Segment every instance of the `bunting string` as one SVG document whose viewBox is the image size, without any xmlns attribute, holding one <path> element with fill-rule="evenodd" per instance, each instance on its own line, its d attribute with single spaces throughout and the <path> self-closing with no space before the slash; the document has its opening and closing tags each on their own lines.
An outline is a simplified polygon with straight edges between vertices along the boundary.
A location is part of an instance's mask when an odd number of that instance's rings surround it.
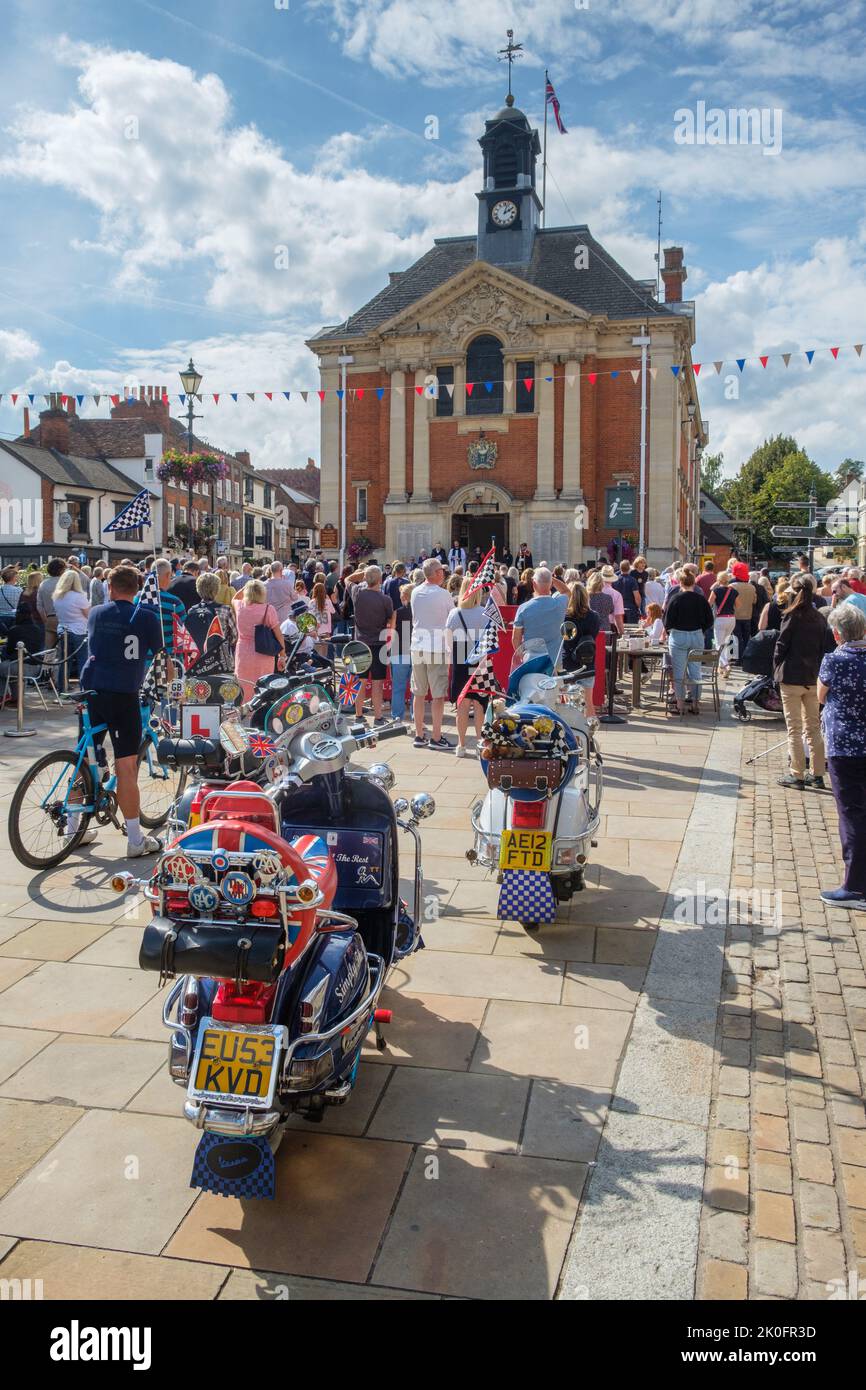
<svg viewBox="0 0 866 1390">
<path fill-rule="evenodd" d="M 555 375 L 464 382 L 462 389 L 451 383 L 437 383 L 435 369 L 425 374 L 428 381 L 401 386 L 349 387 L 345 391 L 341 388 L 223 391 L 196 394 L 193 398 L 197 404 L 212 403 L 216 407 L 243 402 L 275 404 L 300 400 L 305 406 L 312 400 L 322 402 L 330 396 L 359 403 L 374 395 L 380 403 L 388 392 L 434 399 L 444 390 L 451 399 L 460 388 L 469 399 L 493 394 L 496 387 L 502 387 L 506 395 L 523 392 L 528 396 L 538 385 L 555 383 Z M 835 364 L 851 353 L 862 362 L 863 342 L 809 350 L 670 364 L 667 368 L 675 378 L 688 377 L 690 370 L 696 379 L 719 376 L 726 367 L 743 375 L 749 366 L 763 375 L 777 360 L 786 371 L 795 360 L 803 359 L 806 371 L 827 354 Z M 114 407 L 138 402 L 185 406 L 189 398 L 186 393 L 168 393 L 159 398 L 142 388 L 124 388 L 114 393 L 77 393 L 0 391 L 0 405 L 5 401 L 42 407 L 58 399 L 65 410 L 73 403 L 79 410 L 87 403 L 99 407 L 103 401 Z M 580 380 L 595 386 L 601 378 L 629 381 L 635 386 L 640 381 L 641 371 L 639 367 L 567 372 L 560 377 L 570 389 Z M 656 380 L 661 367 L 648 365 L 650 379 Z"/>
</svg>

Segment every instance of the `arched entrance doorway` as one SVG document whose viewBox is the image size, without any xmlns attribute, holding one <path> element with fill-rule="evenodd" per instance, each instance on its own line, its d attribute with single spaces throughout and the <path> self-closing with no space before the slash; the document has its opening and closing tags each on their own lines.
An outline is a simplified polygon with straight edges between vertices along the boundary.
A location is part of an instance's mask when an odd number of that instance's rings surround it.
<svg viewBox="0 0 866 1390">
<path fill-rule="evenodd" d="M 495 544 L 497 558 L 502 556 L 512 546 L 511 527 L 513 499 L 505 489 L 489 483 L 465 485 L 453 494 L 448 504 L 450 523 L 449 544 L 457 538 L 471 559 L 477 548 L 483 556 Z"/>
</svg>

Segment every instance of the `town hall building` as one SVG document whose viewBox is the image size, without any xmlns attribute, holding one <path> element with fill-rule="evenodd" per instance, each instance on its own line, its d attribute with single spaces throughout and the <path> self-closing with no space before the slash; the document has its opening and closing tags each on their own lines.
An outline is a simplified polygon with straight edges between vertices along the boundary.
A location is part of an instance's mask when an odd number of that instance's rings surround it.
<svg viewBox="0 0 866 1390">
<path fill-rule="evenodd" d="M 693 557 L 699 544 L 699 458 L 706 439 L 690 355 L 695 333 L 693 304 L 681 298 L 686 272 L 678 246 L 663 252 L 664 303 L 656 297 L 656 281 L 635 281 L 582 226 L 542 227 L 542 204 L 536 184 L 540 139 L 509 93 L 505 107 L 486 123 L 476 235 L 440 239 L 408 269 L 391 273 L 389 285 L 340 325 L 325 327 L 307 343 L 318 358 L 322 390 L 320 519 L 324 534 L 341 525 L 341 429 L 345 403 L 347 479 L 345 546 L 366 537 L 383 559 L 410 558 L 457 538 L 470 550 L 496 542 L 498 555 L 527 541 L 535 560 L 574 562 L 595 557 L 617 538 L 604 507 L 611 487 L 632 485 L 640 499 L 642 407 L 645 427 L 645 549 L 651 564 Z M 646 399 L 642 400 L 641 347 L 633 339 L 648 337 Z M 637 544 L 638 508 L 625 540 Z M 339 394 L 346 370 L 346 398 Z"/>
</svg>

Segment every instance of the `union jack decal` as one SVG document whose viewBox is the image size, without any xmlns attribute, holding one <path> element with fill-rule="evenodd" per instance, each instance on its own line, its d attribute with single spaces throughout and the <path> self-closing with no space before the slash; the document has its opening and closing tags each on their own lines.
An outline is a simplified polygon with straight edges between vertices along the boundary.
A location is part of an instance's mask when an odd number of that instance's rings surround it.
<svg viewBox="0 0 866 1390">
<path fill-rule="evenodd" d="M 345 709 L 355 705 L 361 690 L 361 678 L 357 674 L 346 672 L 341 675 L 338 690 L 338 697 L 340 705 Z"/>
</svg>

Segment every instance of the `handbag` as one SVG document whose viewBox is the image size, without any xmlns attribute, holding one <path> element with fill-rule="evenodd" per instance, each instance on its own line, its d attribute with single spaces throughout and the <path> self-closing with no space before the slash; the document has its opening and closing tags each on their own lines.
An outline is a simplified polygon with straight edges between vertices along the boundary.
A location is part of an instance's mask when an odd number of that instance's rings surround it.
<svg viewBox="0 0 866 1390">
<path fill-rule="evenodd" d="M 563 767 L 560 758 L 523 758 L 495 757 L 488 762 L 487 780 L 489 786 L 507 792 L 512 789 L 521 790 L 527 789 L 550 792 L 556 791 L 562 781 Z"/>
<path fill-rule="evenodd" d="M 255 624 L 254 633 L 254 644 L 255 650 L 259 655 L 278 656 L 283 649 L 272 628 L 265 623 Z M 268 605 L 265 615 L 266 617 L 269 610 Z"/>
</svg>

